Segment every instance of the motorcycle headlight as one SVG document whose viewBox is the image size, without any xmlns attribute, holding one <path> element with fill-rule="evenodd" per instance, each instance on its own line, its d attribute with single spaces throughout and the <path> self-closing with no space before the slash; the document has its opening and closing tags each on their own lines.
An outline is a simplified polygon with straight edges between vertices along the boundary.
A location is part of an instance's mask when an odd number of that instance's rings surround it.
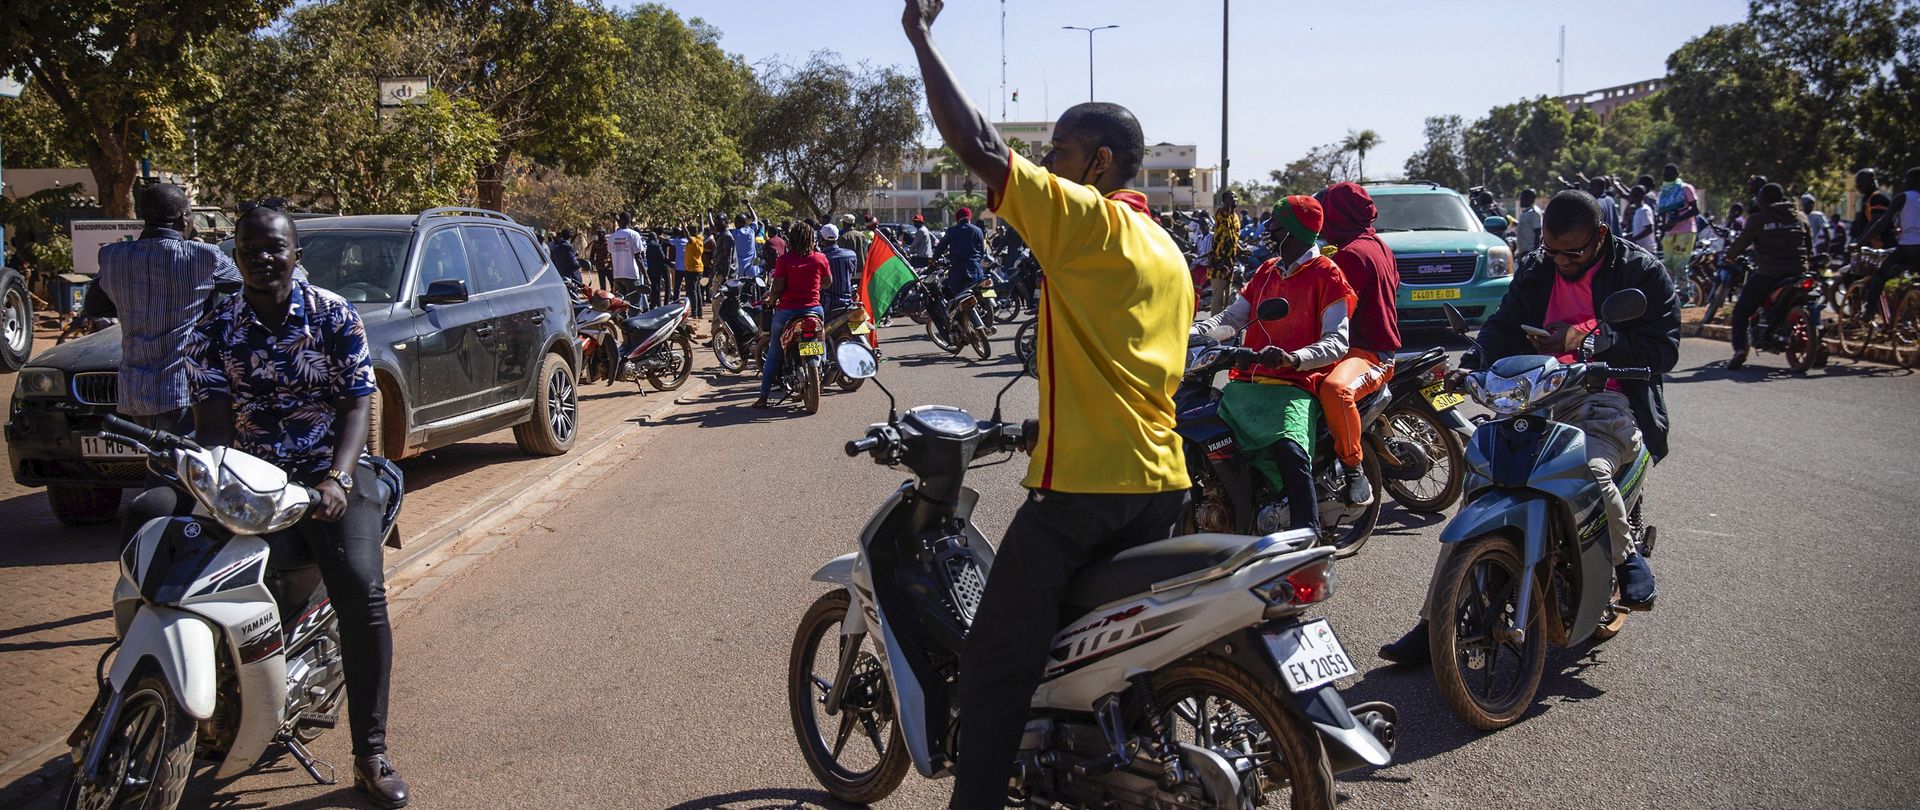
<svg viewBox="0 0 1920 810">
<path fill-rule="evenodd" d="M 277 498 L 272 494 L 257 492 L 246 485 L 239 476 L 223 469 L 217 489 L 207 501 L 210 513 L 224 526 L 235 533 L 260 535 L 282 530 L 292 525 L 305 515 L 307 504 L 297 500 L 283 507 L 276 506 Z"/>
<path fill-rule="evenodd" d="M 216 496 L 215 476 L 207 464 L 197 455 L 184 455 L 182 463 L 182 476 L 192 492 L 203 501 L 211 502 Z"/>
<path fill-rule="evenodd" d="M 1513 415 L 1526 411 L 1530 403 L 1534 377 L 1530 374 L 1513 379 L 1490 376 L 1485 382 L 1485 397 L 1481 402 L 1490 409 L 1502 415 Z"/>
<path fill-rule="evenodd" d="M 1487 277 L 1493 278 L 1512 276 L 1514 261 L 1511 249 L 1505 246 L 1489 247 L 1486 254 L 1487 268 Z"/>
<path fill-rule="evenodd" d="M 47 368 L 27 368 L 19 370 L 17 378 L 17 392 L 22 397 L 47 397 L 60 396 L 65 390 L 64 373 L 57 369 Z"/>
</svg>

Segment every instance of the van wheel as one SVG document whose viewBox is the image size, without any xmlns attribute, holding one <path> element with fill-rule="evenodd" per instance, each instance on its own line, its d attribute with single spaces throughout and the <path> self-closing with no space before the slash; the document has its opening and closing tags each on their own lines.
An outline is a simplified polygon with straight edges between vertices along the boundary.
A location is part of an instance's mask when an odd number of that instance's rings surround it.
<svg viewBox="0 0 1920 810">
<path fill-rule="evenodd" d="M 113 519 L 118 510 L 122 495 L 121 489 L 114 487 L 99 487 L 54 485 L 48 487 L 48 500 L 54 514 L 61 523 L 68 526 L 85 526 L 105 523 Z"/>
<path fill-rule="evenodd" d="M 11 270 L 0 269 L 0 373 L 12 373 L 25 365 L 31 354 L 33 338 L 33 309 L 27 289 L 21 275 Z"/>
<path fill-rule="evenodd" d="M 564 454 L 570 449 L 577 431 L 577 389 L 572 369 L 557 355 L 547 354 L 542 363 L 536 387 L 534 403 L 529 420 L 514 427 L 514 435 L 519 448 L 527 454 L 548 456 Z"/>
</svg>

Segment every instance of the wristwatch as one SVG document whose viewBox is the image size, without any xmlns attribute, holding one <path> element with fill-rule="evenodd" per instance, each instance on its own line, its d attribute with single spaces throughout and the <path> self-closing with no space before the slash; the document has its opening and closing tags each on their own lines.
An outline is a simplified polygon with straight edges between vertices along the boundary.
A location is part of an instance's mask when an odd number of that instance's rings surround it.
<svg viewBox="0 0 1920 810">
<path fill-rule="evenodd" d="M 328 470 L 327 477 L 340 485 L 345 493 L 350 494 L 354 488 L 354 481 L 352 472 L 336 470 Z"/>
</svg>

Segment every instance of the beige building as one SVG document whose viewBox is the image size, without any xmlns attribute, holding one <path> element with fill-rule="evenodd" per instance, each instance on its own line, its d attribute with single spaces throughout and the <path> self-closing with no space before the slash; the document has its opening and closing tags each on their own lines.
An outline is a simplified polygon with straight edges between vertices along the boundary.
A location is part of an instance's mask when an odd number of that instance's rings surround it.
<svg viewBox="0 0 1920 810">
<path fill-rule="evenodd" d="M 984 195 L 984 186 L 963 174 L 943 174 L 937 171 L 931 148 L 885 176 L 879 187 L 853 204 L 884 222 L 906 222 L 915 214 L 925 215 L 930 223 L 945 223 L 946 217 L 940 203 L 946 196 L 966 194 L 970 185 L 974 194 Z M 1211 208 L 1215 189 L 1216 169 L 1197 165 L 1197 147 L 1192 144 L 1152 143 L 1131 187 L 1145 194 L 1153 210 Z M 1002 122 L 995 125 L 1002 137 L 1012 143 L 1016 140 L 1027 154 L 1039 156 L 1051 140 L 1053 122 Z"/>
<path fill-rule="evenodd" d="M 1586 109 L 1591 110 L 1603 121 L 1609 118 L 1613 111 L 1622 105 L 1645 98 L 1664 89 L 1666 85 L 1664 77 L 1566 96 L 1558 98 L 1570 113 Z"/>
</svg>

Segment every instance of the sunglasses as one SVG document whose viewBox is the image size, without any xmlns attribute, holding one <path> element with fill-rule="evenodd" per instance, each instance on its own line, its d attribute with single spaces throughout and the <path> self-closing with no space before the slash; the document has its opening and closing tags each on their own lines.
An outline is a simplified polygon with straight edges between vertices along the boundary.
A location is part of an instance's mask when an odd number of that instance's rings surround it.
<svg viewBox="0 0 1920 810">
<path fill-rule="evenodd" d="M 1578 249 L 1565 250 L 1555 249 L 1545 246 L 1544 239 L 1538 249 L 1544 253 L 1550 258 L 1559 257 L 1576 260 L 1586 255 L 1599 240 L 1599 234 L 1596 230 L 1592 235 L 1588 242 Z"/>
</svg>

